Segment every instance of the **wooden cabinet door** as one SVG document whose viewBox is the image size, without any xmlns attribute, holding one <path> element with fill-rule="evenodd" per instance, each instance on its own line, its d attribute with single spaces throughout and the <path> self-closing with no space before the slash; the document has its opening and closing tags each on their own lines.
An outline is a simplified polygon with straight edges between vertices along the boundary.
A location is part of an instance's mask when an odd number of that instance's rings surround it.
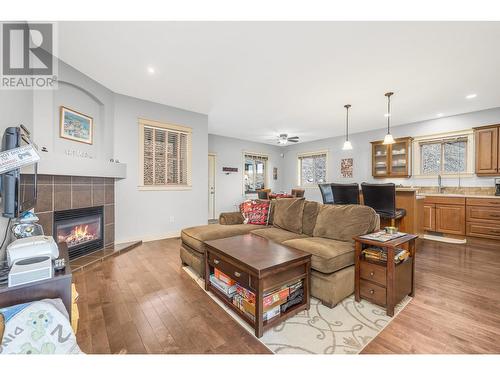
<svg viewBox="0 0 500 375">
<path fill-rule="evenodd" d="M 460 205 L 446 205 L 438 204 L 435 209 L 435 213 L 436 221 L 435 225 L 436 227 L 436 232 L 461 235 L 465 235 L 465 206 Z"/>
<path fill-rule="evenodd" d="M 477 129 L 475 132 L 476 160 L 476 174 L 498 174 L 499 146 L 498 148 L 499 141 L 499 136 L 498 127 L 491 127 L 493 128 Z"/>
<path fill-rule="evenodd" d="M 424 204 L 424 220 L 423 229 L 427 231 L 436 231 L 436 222 L 435 209 L 435 205 L 433 204 Z"/>
</svg>

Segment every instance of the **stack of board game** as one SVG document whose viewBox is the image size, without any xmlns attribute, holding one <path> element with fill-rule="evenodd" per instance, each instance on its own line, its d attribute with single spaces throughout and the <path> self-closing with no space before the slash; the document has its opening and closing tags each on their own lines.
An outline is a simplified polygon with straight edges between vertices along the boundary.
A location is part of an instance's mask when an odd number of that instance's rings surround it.
<svg viewBox="0 0 500 375">
<path fill-rule="evenodd" d="M 212 285 L 224 294 L 229 298 L 232 298 L 235 294 L 237 290 L 237 285 L 235 281 L 230 278 L 222 272 L 215 267 L 214 272 L 215 273 L 210 275 L 210 281 Z"/>
</svg>

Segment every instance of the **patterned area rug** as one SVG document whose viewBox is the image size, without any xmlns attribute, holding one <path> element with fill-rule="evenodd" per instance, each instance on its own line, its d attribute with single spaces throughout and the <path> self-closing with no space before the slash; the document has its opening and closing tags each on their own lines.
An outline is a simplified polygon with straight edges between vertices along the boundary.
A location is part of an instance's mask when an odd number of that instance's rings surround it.
<svg viewBox="0 0 500 375">
<path fill-rule="evenodd" d="M 386 327 L 393 318 L 386 316 L 384 309 L 364 300 L 358 303 L 354 299 L 354 295 L 351 295 L 332 309 L 323 306 L 319 300 L 312 298 L 310 310 L 301 312 L 269 330 L 265 331 L 260 341 L 276 354 L 357 354 Z M 254 334 L 253 329 L 235 313 L 210 292 L 205 292 L 241 325 L 249 332 Z M 183 267 L 186 273 L 196 281 L 200 287 L 204 289 L 204 280 L 200 277 L 189 267 Z M 395 316 L 412 300 L 408 295 L 395 309 Z"/>
</svg>

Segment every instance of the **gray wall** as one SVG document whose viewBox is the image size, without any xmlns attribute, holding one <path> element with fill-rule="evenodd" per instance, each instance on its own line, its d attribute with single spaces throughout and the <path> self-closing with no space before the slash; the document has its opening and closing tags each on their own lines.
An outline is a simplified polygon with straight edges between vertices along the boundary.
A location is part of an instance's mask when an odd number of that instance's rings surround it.
<svg viewBox="0 0 500 375">
<path fill-rule="evenodd" d="M 329 150 L 328 171 L 328 179 L 332 182 L 392 182 L 399 184 L 417 186 L 433 186 L 437 185 L 436 179 L 409 178 L 405 179 L 400 178 L 392 179 L 374 179 L 371 174 L 371 146 L 370 142 L 383 139 L 387 129 L 383 128 L 374 131 L 352 134 L 350 138 L 354 150 L 348 151 L 342 151 L 344 136 L 330 138 L 288 146 L 285 148 L 284 171 L 285 178 L 283 186 L 287 190 L 297 186 L 297 153 L 325 150 Z M 500 108 L 475 112 L 393 127 L 391 132 L 395 138 L 410 136 L 414 137 L 468 129 L 478 126 L 500 123 Z M 461 186 L 493 186 L 493 178 L 485 177 L 461 177 Z M 340 159 L 353 157 L 353 179 L 342 178 L 340 174 Z M 305 189 L 307 199 L 321 201 L 321 196 L 318 187 Z M 458 186 L 458 178 L 443 179 L 443 186 Z"/>
<path fill-rule="evenodd" d="M 17 126 L 20 124 L 24 124 L 28 129 L 33 130 L 33 90 L 0 90 L 0 137 L 2 136 L 5 129 L 11 126 Z M 0 216 L 0 243 L 3 238 L 8 220 Z M 4 256 L 4 251 L 8 240 L 2 249 L 0 249 L 0 261 Z"/>
<path fill-rule="evenodd" d="M 120 161 L 127 164 L 127 178 L 123 180 L 118 180 L 115 185 L 115 234 L 117 243 L 133 240 L 145 240 L 162 238 L 179 234 L 182 228 L 197 225 L 206 224 L 208 217 L 208 197 L 207 193 L 208 179 L 208 165 L 207 161 L 208 149 L 208 116 L 126 96 L 115 95 L 115 113 L 114 117 L 115 129 L 114 147 L 116 156 Z M 139 191 L 139 164 L 138 117 L 147 119 L 187 126 L 192 128 L 192 189 L 183 191 Z"/>
<path fill-rule="evenodd" d="M 265 154 L 269 156 L 268 163 L 267 180 L 272 190 L 277 191 L 283 190 L 284 175 L 283 164 L 283 160 L 279 154 L 285 152 L 285 148 L 277 146 L 253 142 L 227 137 L 210 134 L 208 138 L 208 152 L 216 154 L 216 217 L 222 212 L 230 212 L 236 209 L 235 205 L 239 204 L 246 198 L 243 189 L 243 152 L 252 152 Z M 237 167 L 239 172 L 227 174 L 222 171 L 222 167 Z M 272 177 L 272 171 L 274 167 L 278 167 L 278 178 L 275 182 Z M 254 197 L 254 195 L 248 197 Z"/>
</svg>

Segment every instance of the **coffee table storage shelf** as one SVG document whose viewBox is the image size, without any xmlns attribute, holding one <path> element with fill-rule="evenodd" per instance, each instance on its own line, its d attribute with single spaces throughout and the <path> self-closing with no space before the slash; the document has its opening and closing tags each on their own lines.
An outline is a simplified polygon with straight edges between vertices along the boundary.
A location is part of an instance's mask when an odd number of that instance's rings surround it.
<svg viewBox="0 0 500 375">
<path fill-rule="evenodd" d="M 207 247 L 205 259 L 205 288 L 214 294 L 253 328 L 257 337 L 262 337 L 264 331 L 293 315 L 310 307 L 310 261 L 311 255 L 301 251 L 277 244 L 258 236 L 248 234 L 214 241 L 206 241 Z M 214 274 L 216 269 L 231 279 L 231 283 L 236 283 L 232 289 L 233 294 L 229 295 L 213 284 L 209 277 Z M 241 298 L 239 293 L 233 292 L 237 285 L 241 292 L 251 297 L 243 301 L 248 305 L 248 300 L 253 300 L 254 314 L 250 314 L 239 307 L 233 301 L 233 297 Z M 295 295 L 301 296 L 296 292 L 301 292 L 302 297 L 292 300 L 299 303 L 289 303 L 286 309 L 282 305 L 290 301 L 291 291 L 296 291 Z M 271 316 L 269 320 L 264 318 L 264 313 Z M 272 294 L 277 298 L 272 300 Z"/>
<path fill-rule="evenodd" d="M 380 242 L 368 240 L 355 236 L 355 299 L 358 303 L 362 298 L 373 303 L 386 308 L 387 315 L 394 316 L 394 307 L 407 295 L 414 296 L 414 278 L 415 246 L 416 235 L 405 235 L 405 236 L 386 242 Z M 387 261 L 370 259 L 365 257 L 363 250 L 373 247 L 383 249 L 387 254 Z M 409 254 L 407 258 L 397 264 L 393 259 L 400 249 L 406 249 Z"/>
</svg>

